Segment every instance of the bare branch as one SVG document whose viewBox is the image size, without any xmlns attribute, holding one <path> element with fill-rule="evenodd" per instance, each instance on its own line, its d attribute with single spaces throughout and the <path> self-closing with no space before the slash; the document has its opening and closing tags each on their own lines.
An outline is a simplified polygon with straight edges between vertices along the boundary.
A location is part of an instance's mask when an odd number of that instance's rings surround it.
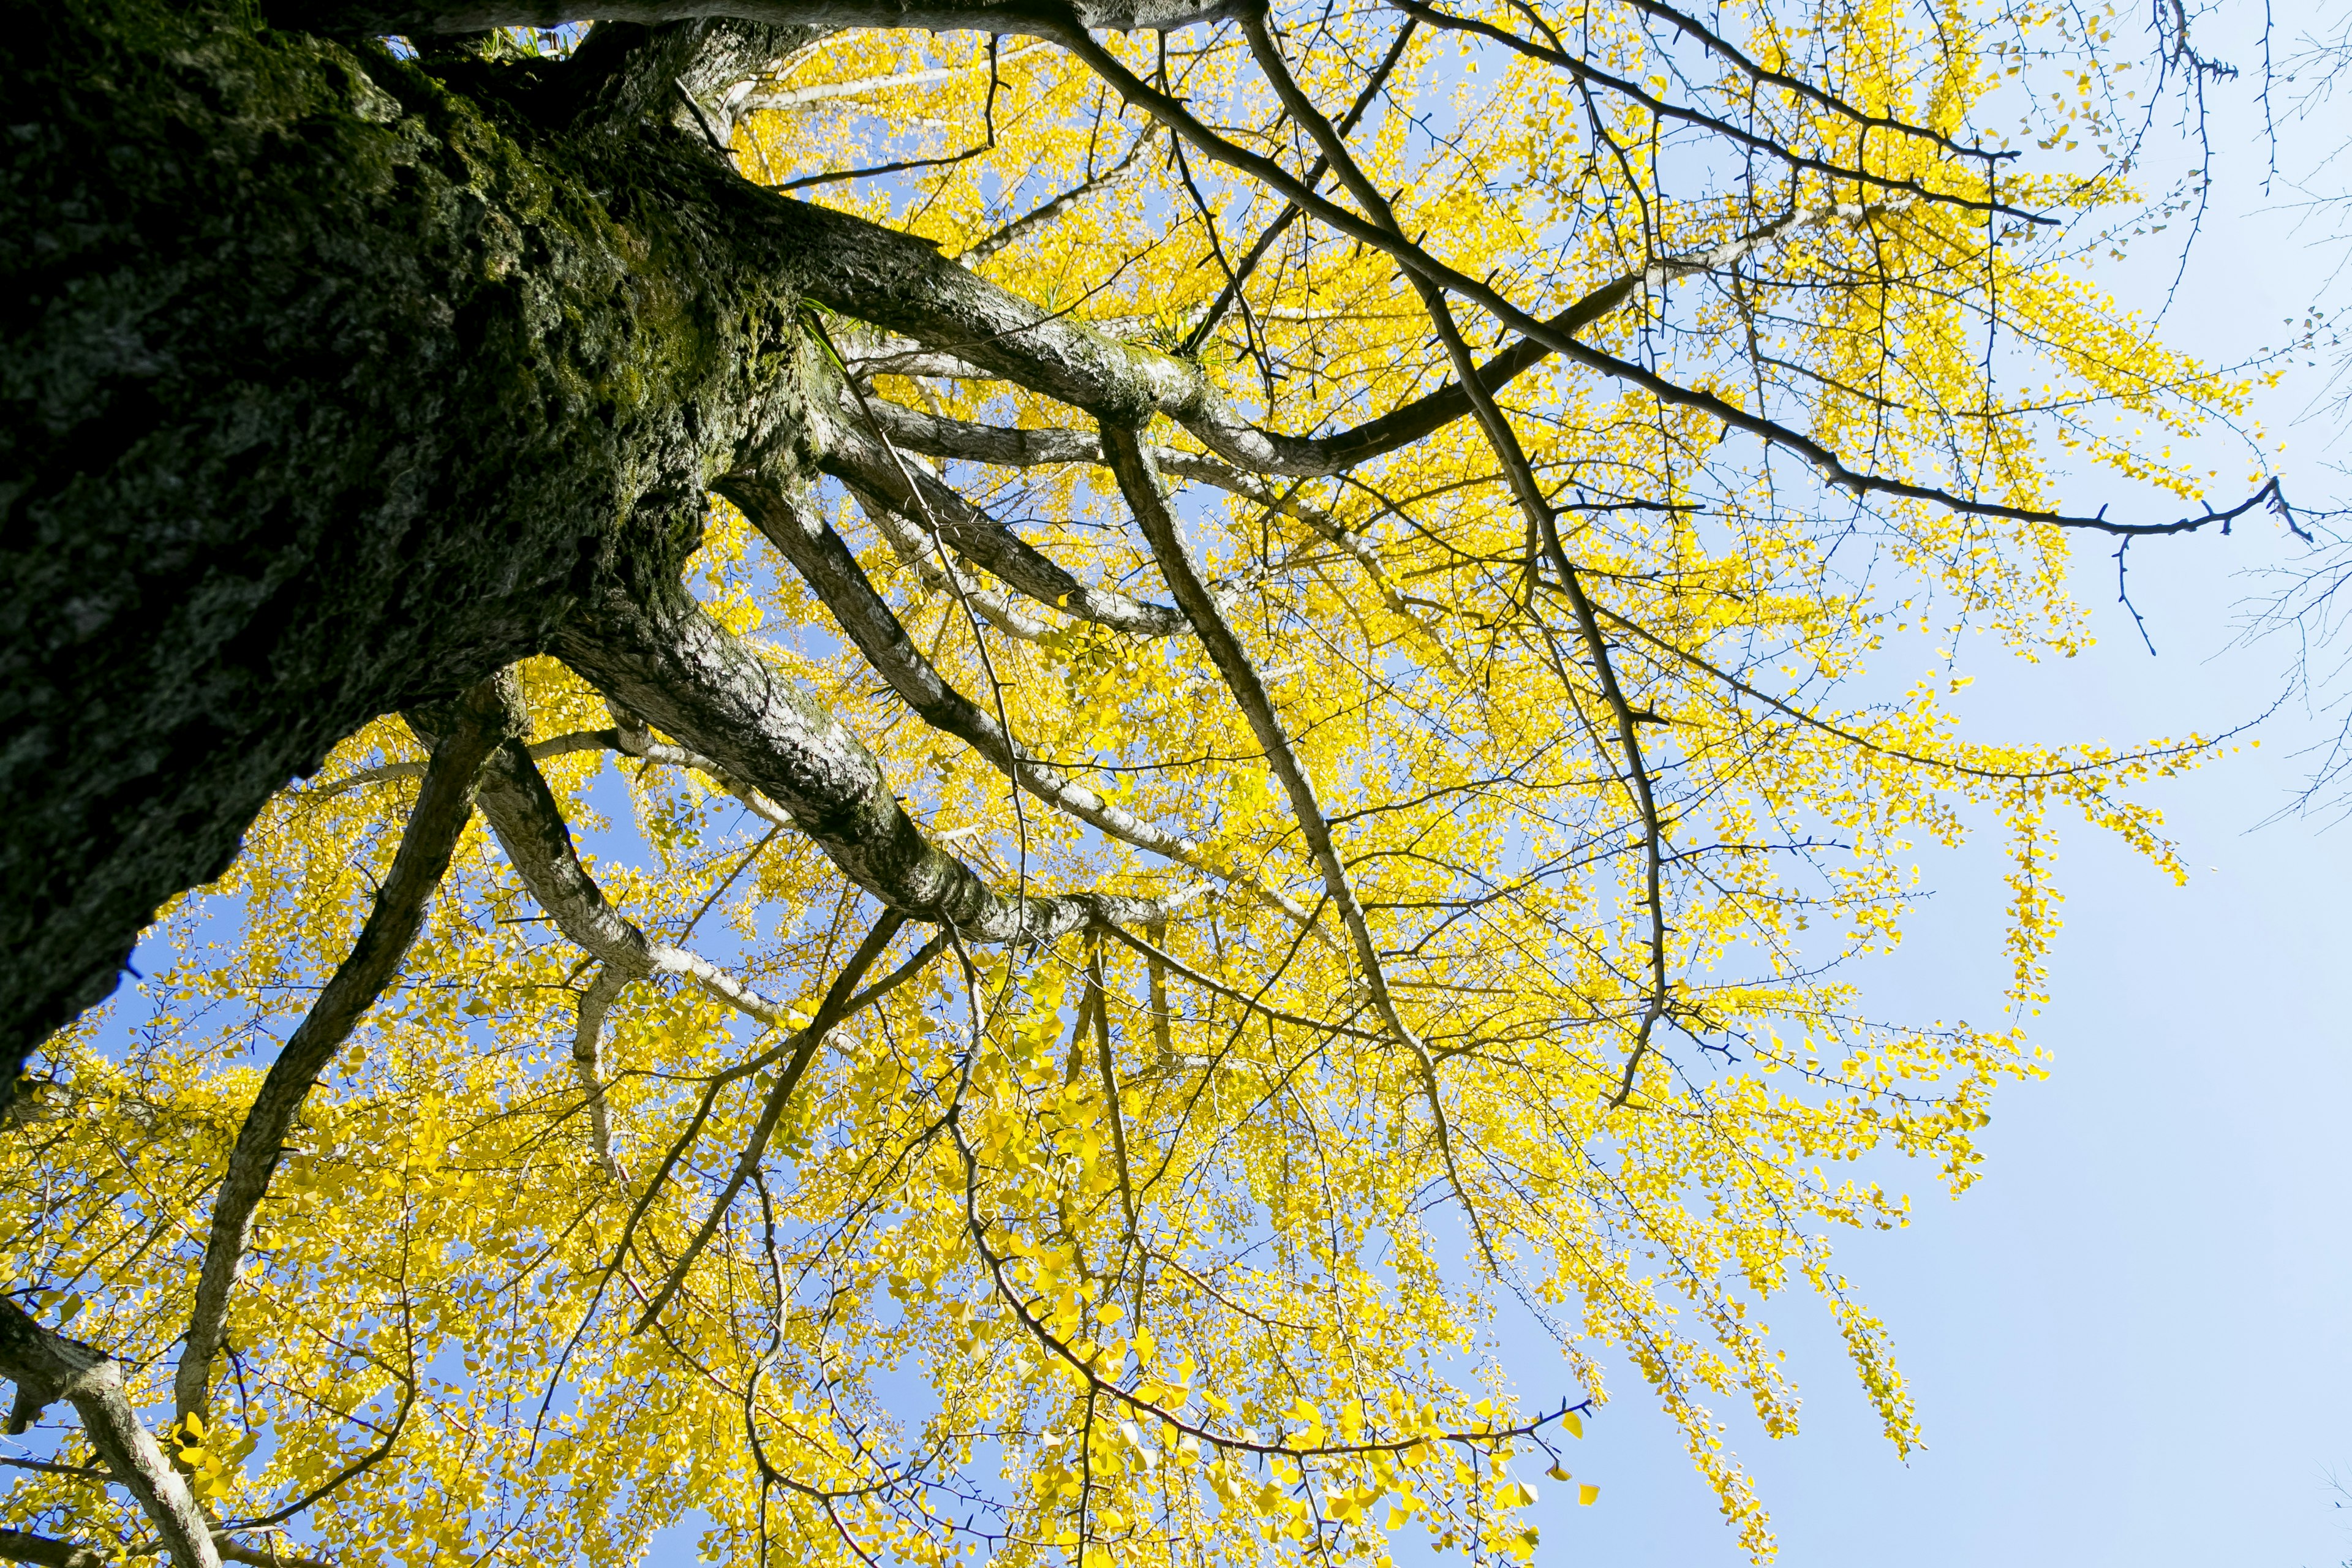
<svg viewBox="0 0 2352 1568">
<path fill-rule="evenodd" d="M 657 973 L 679 974 L 719 1001 L 773 1027 L 786 1023 L 782 1010 L 721 968 L 684 949 L 654 942 L 609 903 L 580 859 L 558 803 L 523 746 L 510 741 L 498 748 L 483 769 L 478 801 L 520 878 L 567 938 L 595 957 L 606 969 L 582 1002 L 583 1029 L 591 1001 L 608 975 L 617 975 L 613 987 Z"/>
</svg>

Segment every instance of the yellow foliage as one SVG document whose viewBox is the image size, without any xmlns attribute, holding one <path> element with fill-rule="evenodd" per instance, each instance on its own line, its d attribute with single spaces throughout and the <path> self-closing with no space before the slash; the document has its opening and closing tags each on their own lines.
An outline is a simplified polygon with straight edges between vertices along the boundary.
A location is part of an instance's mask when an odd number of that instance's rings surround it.
<svg viewBox="0 0 2352 1568">
<path fill-rule="evenodd" d="M 2031 658 L 2085 643 L 2062 530 L 2053 451 L 2201 498 L 2198 474 L 2168 453 L 2243 409 L 2248 382 L 2171 353 L 2083 276 L 2083 258 L 2135 220 L 2126 182 L 1962 153 L 2054 65 L 2108 88 L 2105 21 L 2055 32 L 2059 11 L 1954 3 L 1730 6 L 1719 31 L 1779 81 L 1827 79 L 1845 109 L 1736 69 L 1652 6 L 1545 7 L 1543 26 L 1625 90 L 1488 37 L 1421 26 L 1353 132 L 1363 170 L 1431 254 L 1543 318 L 1618 279 L 1637 283 L 1581 340 L 1656 374 L 1784 423 L 1850 465 L 1997 510 L 1843 492 L 1703 408 L 1550 356 L 1501 398 L 1607 637 L 1655 813 L 1644 811 L 1616 710 L 1549 569 L 1533 554 L 1494 447 L 1461 418 L 1340 476 L 1182 490 L 1190 537 L 1330 824 L 1401 1024 L 1391 1026 L 1264 751 L 1189 638 L 1156 640 L 1040 609 L 1041 635 L 1004 636 L 829 500 L 915 643 L 1024 748 L 1198 847 L 1174 866 L 1030 801 L 845 653 L 812 594 L 719 505 L 695 566 L 699 591 L 882 756 L 916 819 L 1008 887 L 1191 896 L 1165 926 L 992 952 L 952 943 L 829 1036 L 658 1317 L 639 1324 L 710 1213 L 803 1025 L 871 920 L 873 905 L 797 833 L 772 833 L 707 774 L 585 748 L 541 760 L 604 894 L 643 930 L 797 1001 L 767 1027 L 675 974 L 632 984 L 588 1064 L 610 1147 L 573 1059 L 588 961 L 548 923 L 478 820 L 398 980 L 306 1102 L 231 1305 L 212 1429 L 184 1424 L 173 1449 L 217 1519 L 258 1517 L 305 1498 L 294 1524 L 342 1568 L 530 1559 L 631 1562 L 654 1531 L 700 1510 L 728 1563 L 1379 1562 L 1405 1539 L 1528 1560 L 1532 1488 L 1608 1398 L 1601 1355 L 1622 1352 L 1679 1425 L 1744 1543 L 1771 1549 L 1766 1517 L 1706 1402 L 1744 1400 L 1775 1435 L 1794 1433 L 1798 1401 L 1758 1310 L 1794 1279 L 1827 1304 L 1898 1453 L 1918 1439 L 1885 1326 L 1848 1293 L 1829 1238 L 1840 1227 L 1901 1226 L 1909 1198 L 1881 1184 L 1885 1155 L 1958 1192 L 1996 1087 L 2042 1070 L 2025 1032 L 2056 923 L 2055 837 L 2064 818 L 2116 834 L 2178 873 L 2137 784 L 2192 763 L 2206 740 L 2015 745 L 1966 735 L 1947 705 L 1963 629 Z M 177 944 L 110 1020 L 87 1020 L 50 1046 L 41 1121 L 2 1147 L 9 1279 L 85 1300 L 72 1331 L 137 1366 L 149 1409 L 168 1385 L 217 1180 L 275 1047 L 347 948 L 386 874 L 424 748 L 387 719 L 255 824 L 223 882 L 182 902 L 158 939 Z M 739 126 L 738 162 L 763 184 L 915 159 L 950 162 L 812 187 L 823 200 L 933 239 L 1013 293 L 1160 353 L 1181 348 L 1279 195 L 1153 132 L 1064 48 L 1015 37 L 845 31 L 790 58 Z M 1418 297 L 1389 257 L 1313 222 L 1268 249 L 1201 356 L 1248 417 L 1294 433 L 1352 426 L 1430 392 L 1451 374 Z M 1863 957 L 1900 941 L 1920 841 L 2008 837 L 2010 984 L 1982 1025 L 1887 1021 L 1867 1006 Z M 1152 563 L 1099 468 L 948 468 L 1079 577 L 1154 597 Z M 1101 46 L 1252 151 L 1303 167 L 1314 154 L 1229 26 Z M 1351 8 L 1283 16 L 1293 68 L 1317 104 L 1345 107 L 1395 38 L 1399 12 Z M 1003 381 L 875 371 L 874 395 L 940 416 L 1023 427 L 1073 426 L 1066 409 Z M 552 660 L 524 671 L 535 736 L 604 730 L 597 695 Z M 1644 93 L 1803 150 L 1770 184 Z M 1487 1362 L 1496 1314 L 1530 1306 L 1563 1357 L 1559 1369 Z M 6 1508 L 104 1511 L 85 1484 L 22 1474 Z M 2088 85 L 2043 145 L 2109 134 Z M 1502 0 L 1446 14 L 1541 42 Z M 1161 467 L 1206 466 L 1198 443 L 1160 426 Z M 874 970 L 886 974 L 934 934 L 911 926 Z M 891 346 L 852 321 L 837 334 L 853 356 Z M 1730 256 L 1696 270 L 1644 275 L 1662 258 Z"/>
</svg>

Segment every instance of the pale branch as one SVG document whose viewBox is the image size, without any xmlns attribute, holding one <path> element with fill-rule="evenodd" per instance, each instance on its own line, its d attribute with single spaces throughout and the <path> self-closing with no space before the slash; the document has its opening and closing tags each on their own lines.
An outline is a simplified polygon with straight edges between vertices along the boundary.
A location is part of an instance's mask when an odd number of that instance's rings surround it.
<svg viewBox="0 0 2352 1568">
<path fill-rule="evenodd" d="M 727 1183 L 698 1229 L 670 1267 L 664 1280 L 644 1308 L 632 1332 L 652 1324 L 683 1285 L 690 1267 L 707 1247 L 737 1196 L 756 1170 L 794 1091 L 832 1029 L 850 1014 L 860 983 L 906 921 L 899 911 L 886 908 L 854 954 L 830 984 L 813 1019 L 801 1030 Z"/>
<path fill-rule="evenodd" d="M 844 485 L 898 558 L 930 592 L 962 604 L 1007 635 L 1024 641 L 1040 642 L 1054 634 L 1055 626 L 1031 612 L 1026 603 L 971 580 L 949 559 L 925 545 L 919 521 L 852 483 Z"/>
<path fill-rule="evenodd" d="M 866 576 L 847 545 L 806 502 L 763 477 L 738 473 L 715 480 L 716 489 L 740 508 L 803 577 L 872 667 L 927 723 L 962 741 L 1036 798 L 1126 843 L 1250 891 L 1305 925 L 1312 917 L 1293 900 L 1248 874 L 1215 861 L 1197 841 L 1160 828 L 1064 776 L 1061 770 L 1021 753 L 995 719 L 946 681 L 908 637 L 895 613 Z"/>
<path fill-rule="evenodd" d="M 786 1022 L 782 1010 L 724 970 L 686 949 L 655 942 L 611 904 L 581 861 L 557 800 L 523 746 L 511 741 L 497 748 L 483 768 L 477 801 L 520 879 L 564 935 L 606 967 L 590 996 L 614 974 L 613 988 L 656 973 L 678 974 L 715 999 L 773 1027 Z M 583 996 L 583 1029 L 590 998 Z"/>
<path fill-rule="evenodd" d="M 850 371 L 861 379 L 884 374 L 931 379 L 991 382 L 1003 379 L 1000 375 L 957 356 L 921 349 L 908 339 L 895 337 L 868 353 L 854 354 L 846 361 Z"/>
<path fill-rule="evenodd" d="M 594 976 L 578 1001 L 572 1058 L 590 1121 L 590 1142 L 602 1168 L 617 1184 L 627 1185 L 627 1173 L 614 1150 L 609 1108 L 601 1069 L 601 1045 L 609 1007 L 625 988 L 630 978 L 621 967 L 601 962 Z"/>
<path fill-rule="evenodd" d="M 1136 1322 L 1142 1322 L 1144 1272 L 1139 1205 L 1132 1180 L 1125 1123 L 1110 1038 L 1106 985 L 1099 931 L 1088 937 L 1087 994 L 1092 999 L 1092 1032 L 1108 1119 L 1112 1131 L 1112 1149 L 1126 1221 L 1125 1249 L 1139 1255 L 1135 1298 Z"/>
<path fill-rule="evenodd" d="M 1187 616 L 1264 751 L 1321 874 L 1327 895 L 1339 912 L 1374 1006 L 1393 1040 L 1409 1051 L 1414 1059 L 1451 1186 L 1491 1266 L 1496 1257 L 1460 1173 L 1433 1058 L 1394 1005 L 1380 954 L 1306 772 L 1288 741 L 1261 676 L 1196 570 L 1166 503 L 1150 458 L 1133 427 L 1106 421 L 1101 427 L 1106 456 L 1139 527 L 1154 552 L 1172 595 Z"/>
<path fill-rule="evenodd" d="M 929 243 L 847 214 L 803 206 L 793 216 L 808 232 L 809 251 L 825 261 L 810 286 L 812 296 L 829 308 L 953 356 L 956 368 L 980 371 L 1089 412 L 1120 415 L 1148 409 L 1167 415 L 1226 461 L 1255 470 L 1301 477 L 1328 477 L 1417 441 L 1471 412 L 1468 395 L 1457 383 L 1441 387 L 1351 429 L 1323 437 L 1297 437 L 1262 429 L 1232 405 L 1197 364 L 1146 347 L 1118 342 L 1082 321 L 1043 309 L 948 261 Z M 1580 331 L 1620 308 L 1640 282 L 1637 275 L 1603 283 L 1550 319 L 1557 335 Z M 1008 463 L 1098 460 L 1063 455 L 1063 433 L 1005 432 L 988 437 Z M 1496 390 L 1558 351 L 1525 337 L 1486 361 L 1477 374 Z M 928 450 L 915 439 L 900 440 L 899 424 L 930 418 L 877 401 L 877 416 L 892 423 L 883 433 L 904 449 Z M 950 367 L 913 368 L 901 356 L 853 360 L 856 371 L 939 374 Z M 965 436 L 988 428 L 948 420 L 939 427 Z M 962 447 L 933 455 L 964 457 Z"/>
<path fill-rule="evenodd" d="M 390 869 L 352 949 L 278 1052 L 245 1117 L 217 1192 L 173 1388 L 177 1421 L 208 1416 L 212 1367 L 226 1338 L 229 1299 L 257 1210 L 282 1157 L 284 1143 L 309 1093 L 362 1016 L 389 984 L 412 944 L 471 813 L 478 780 L 491 752 L 520 728 L 509 703 L 510 675 L 478 684 L 450 704 L 412 717 L 412 724 L 433 728 L 432 759 Z"/>
<path fill-rule="evenodd" d="M 1011 587 L 1062 612 L 1141 637 L 1164 637 L 1183 628 L 1182 616 L 1171 607 L 1141 604 L 1118 594 L 1087 585 L 970 502 L 918 463 L 897 461 L 881 443 L 846 417 L 835 426 L 817 460 L 819 468 L 900 510 L 918 510 L 957 551 Z"/>
<path fill-rule="evenodd" d="M 740 174 L 731 148 L 737 106 L 760 79 L 782 68 L 787 59 L 827 30 L 821 27 L 762 23 L 709 15 L 649 27 L 621 23 L 593 27 L 559 69 L 542 79 L 532 97 L 534 117 L 577 131 L 626 131 L 651 123 L 666 123 L 699 145 L 697 153 Z M 433 53 L 434 39 L 419 38 L 423 50 Z"/>
<path fill-rule="evenodd" d="M 651 732 L 617 729 L 572 731 L 530 744 L 525 752 L 535 762 L 586 752 L 614 751 L 628 758 L 700 772 L 762 820 L 778 826 L 792 826 L 792 818 L 772 802 L 709 760 L 688 749 L 653 739 Z M 364 769 L 297 794 L 299 799 L 311 803 L 366 785 L 423 775 L 427 764 L 423 762 L 398 762 Z"/>
<path fill-rule="evenodd" d="M 247 1546 L 217 1535 L 215 1539 L 215 1547 L 224 1562 L 245 1564 L 251 1568 L 333 1568 L 332 1564 L 322 1560 L 270 1547 Z"/>
<path fill-rule="evenodd" d="M 1100 917 L 1148 921 L 1164 908 L 1159 900 L 1091 893 L 1001 895 L 968 866 L 929 842 L 903 809 L 869 748 L 816 698 L 772 669 L 754 650 L 713 621 L 676 578 L 656 566 L 600 585 L 556 635 L 556 651 L 591 683 L 779 802 L 808 837 L 855 882 L 913 920 L 948 924 L 968 942 L 1047 943 Z"/>
<path fill-rule="evenodd" d="M 49 1331 L 9 1300 L 0 1296 L 0 1373 L 16 1385 L 17 1398 L 7 1425 L 10 1436 L 23 1433 L 48 1405 L 61 1399 L 73 1404 L 93 1450 L 119 1484 L 131 1493 L 179 1568 L 219 1568 L 220 1558 L 208 1524 L 185 1479 L 171 1465 L 129 1401 L 120 1363 L 93 1347 Z"/>
<path fill-rule="evenodd" d="M 807 26 L 774 26 L 738 21 L 707 24 L 687 60 L 671 79 L 722 158 L 733 166 L 731 143 L 738 121 L 761 82 L 782 72 L 791 58 L 821 38 L 825 29 Z"/>
</svg>

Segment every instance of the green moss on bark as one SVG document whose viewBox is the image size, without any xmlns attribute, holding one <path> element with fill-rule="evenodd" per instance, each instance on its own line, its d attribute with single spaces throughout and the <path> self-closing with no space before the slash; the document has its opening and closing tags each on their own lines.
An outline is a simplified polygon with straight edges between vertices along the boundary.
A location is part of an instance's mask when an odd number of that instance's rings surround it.
<svg viewBox="0 0 2352 1568">
<path fill-rule="evenodd" d="M 547 642 L 621 552 L 685 549 L 705 484 L 749 447 L 794 439 L 800 406 L 792 255 L 738 238 L 748 192 L 664 124 L 544 123 L 528 94 L 466 93 L 386 51 L 269 29 L 239 11 L 121 0 L 7 6 L 13 63 L 0 82 L 0 790 L 11 811 L 0 866 L 0 1083 L 39 1039 L 105 994 L 160 901 L 225 869 L 265 798 L 375 715 L 452 693 Z"/>
</svg>

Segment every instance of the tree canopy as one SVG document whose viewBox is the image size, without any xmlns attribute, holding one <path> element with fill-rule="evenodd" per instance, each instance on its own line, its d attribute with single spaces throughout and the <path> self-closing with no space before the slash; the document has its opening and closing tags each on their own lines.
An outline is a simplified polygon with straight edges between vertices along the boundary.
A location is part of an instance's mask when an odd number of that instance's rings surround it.
<svg viewBox="0 0 2352 1568">
<path fill-rule="evenodd" d="M 2025 659 L 2071 658 L 2089 635 L 2067 579 L 2073 544 L 2221 525 L 2276 503 L 2247 414 L 2261 371 L 2175 354 L 2086 275 L 2149 218 L 2131 158 L 2168 57 L 2119 39 L 2114 11 L 2019 0 L 1213 5 L 458 5 L 289 0 L 267 9 L 50 6 L 120 55 L 121 92 L 193 117 L 152 81 L 223 81 L 218 125 L 287 110 L 370 202 L 452 166 L 496 173 L 428 207 L 517 313 L 585 337 L 625 297 L 593 374 L 521 374 L 437 415 L 438 372 L 386 383 L 490 469 L 557 471 L 597 426 L 502 448 L 512 406 L 658 412 L 686 457 L 614 460 L 638 479 L 562 501 L 616 539 L 530 627 L 339 698 L 298 778 L 214 814 L 243 844 L 226 872 L 169 905 L 125 994 L 40 1045 L 0 1150 L 7 1260 L 0 1367 L 51 1444 L 11 1477 L 0 1552 L 43 1563 L 167 1551 L 179 1562 L 634 1562 L 653 1531 L 699 1511 L 716 1560 L 785 1563 L 1372 1562 L 1422 1540 L 1476 1562 L 1531 1559 L 1537 1489 L 1565 1489 L 1612 1397 L 1661 1402 L 1753 1556 L 1773 1541 L 1716 1406 L 1793 1435 L 1799 1400 L 1762 1318 L 1785 1295 L 1832 1317 L 1896 1453 L 1919 1438 L 1887 1331 L 1839 1271 L 1836 1235 L 1905 1223 L 1906 1184 L 1965 1188 L 1997 1089 L 2035 1076 L 2058 832 L 2080 822 L 2179 869 L 2137 785 L 2210 755 L 2209 736 L 2018 745 L 1954 718 L 1970 632 Z M 1920 846 L 2003 836 L 2009 984 L 1969 1022 L 1888 1017 L 1866 986 L 1918 893 Z M 2214 426 L 2247 432 L 2251 475 L 2181 455 Z M 484 364 L 507 350 L 467 295 L 440 313 Z M 1504 1319 L 1550 1335 L 1559 1364 L 1501 1363 Z M 422 572 L 456 548 L 415 534 L 383 558 Z M 250 471 L 309 484 L 290 448 L 258 443 Z M 201 879 L 202 847 L 148 897 Z M 460 520 L 503 552 L 495 508 Z"/>
</svg>

